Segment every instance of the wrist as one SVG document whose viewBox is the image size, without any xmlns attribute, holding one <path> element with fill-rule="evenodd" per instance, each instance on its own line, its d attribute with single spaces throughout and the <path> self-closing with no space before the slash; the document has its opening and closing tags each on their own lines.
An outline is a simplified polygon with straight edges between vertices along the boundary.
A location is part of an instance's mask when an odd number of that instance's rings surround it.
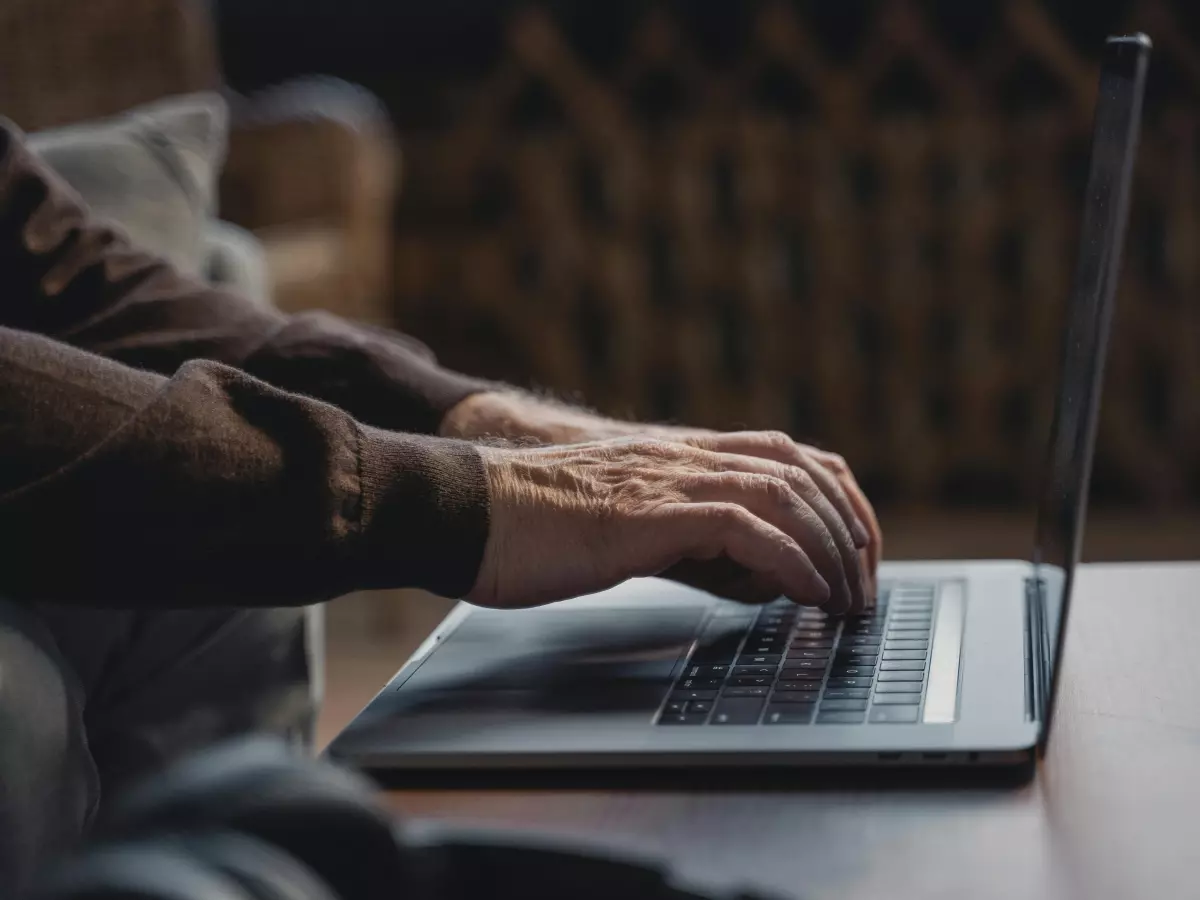
<svg viewBox="0 0 1200 900">
<path fill-rule="evenodd" d="M 443 436 L 471 440 L 499 439 L 554 444 L 567 444 L 631 434 L 636 430 L 631 426 L 568 407 L 539 400 L 516 392 L 495 391 L 475 394 L 466 398 L 450 410 L 443 419 L 439 433 Z"/>
<path fill-rule="evenodd" d="M 516 412 L 508 394 L 502 391 L 484 391 L 466 397 L 447 412 L 443 418 L 438 432 L 441 436 L 467 440 L 482 440 L 490 438 L 508 437 L 516 425 Z"/>
</svg>

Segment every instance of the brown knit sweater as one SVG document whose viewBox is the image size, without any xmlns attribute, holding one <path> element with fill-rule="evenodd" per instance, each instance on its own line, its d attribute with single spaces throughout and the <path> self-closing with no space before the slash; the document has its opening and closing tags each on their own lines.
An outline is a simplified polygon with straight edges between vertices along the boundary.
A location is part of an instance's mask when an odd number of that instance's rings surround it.
<svg viewBox="0 0 1200 900">
<path fill-rule="evenodd" d="M 348 324 L 328 314 L 284 315 L 188 280 L 161 261 L 134 250 L 119 232 L 91 218 L 77 197 L 26 149 L 16 126 L 0 119 L 0 593 L 22 600 L 118 607 L 299 605 L 360 589 L 417 585 L 451 597 L 468 591 L 476 576 L 488 530 L 488 492 L 481 457 L 470 444 L 432 437 L 447 409 L 488 385 L 441 370 L 424 347 L 398 334 Z"/>
</svg>

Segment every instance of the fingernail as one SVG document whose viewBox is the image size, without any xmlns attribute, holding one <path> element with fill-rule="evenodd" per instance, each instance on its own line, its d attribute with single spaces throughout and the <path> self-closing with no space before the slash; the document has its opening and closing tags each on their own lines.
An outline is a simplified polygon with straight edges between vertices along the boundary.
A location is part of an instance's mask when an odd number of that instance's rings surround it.
<svg viewBox="0 0 1200 900">
<path fill-rule="evenodd" d="M 860 520 L 856 519 L 852 522 L 851 532 L 856 548 L 862 548 L 868 545 L 870 541 L 870 537 L 865 527 Z"/>
<path fill-rule="evenodd" d="M 810 586 L 812 595 L 811 599 L 819 605 L 823 604 L 828 601 L 831 595 L 831 590 L 825 579 L 819 573 L 814 573 Z"/>
</svg>

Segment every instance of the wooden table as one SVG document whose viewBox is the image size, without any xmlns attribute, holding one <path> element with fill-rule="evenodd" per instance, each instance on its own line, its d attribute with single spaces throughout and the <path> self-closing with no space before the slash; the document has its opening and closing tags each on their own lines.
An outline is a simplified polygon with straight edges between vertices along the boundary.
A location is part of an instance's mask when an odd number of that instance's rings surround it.
<svg viewBox="0 0 1200 900">
<path fill-rule="evenodd" d="M 1200 564 L 1089 565 L 1081 569 L 1066 650 L 1063 693 L 1047 756 L 1033 780 L 1019 783 L 905 776 L 776 776 L 746 784 L 746 775 L 723 787 L 637 784 L 605 788 L 514 786 L 492 777 L 490 788 L 391 791 L 388 801 L 403 814 L 588 839 L 597 845 L 662 855 L 688 875 L 725 885 L 748 884 L 801 898 L 952 898 L 962 900 L 1033 898 L 1200 898 L 1200 622 Z"/>
</svg>

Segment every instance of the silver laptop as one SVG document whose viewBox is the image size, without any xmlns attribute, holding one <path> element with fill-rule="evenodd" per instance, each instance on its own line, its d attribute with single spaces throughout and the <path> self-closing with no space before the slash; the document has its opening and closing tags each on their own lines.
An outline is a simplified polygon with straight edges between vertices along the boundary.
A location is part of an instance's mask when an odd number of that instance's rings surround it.
<svg viewBox="0 0 1200 900">
<path fill-rule="evenodd" d="M 780 600 L 761 608 L 741 606 L 661 579 L 638 579 L 604 592 L 529 611 L 491 611 L 460 604 L 328 750 L 332 757 L 367 770 L 493 768 L 910 764 L 1023 764 L 1046 742 L 1075 567 L 1078 560 L 1110 322 L 1125 229 L 1150 41 L 1137 35 L 1108 39 L 1103 59 L 1079 255 L 1068 311 L 1064 357 L 1031 561 L 908 562 L 883 565 L 877 609 L 860 617 L 839 619 Z"/>
</svg>

